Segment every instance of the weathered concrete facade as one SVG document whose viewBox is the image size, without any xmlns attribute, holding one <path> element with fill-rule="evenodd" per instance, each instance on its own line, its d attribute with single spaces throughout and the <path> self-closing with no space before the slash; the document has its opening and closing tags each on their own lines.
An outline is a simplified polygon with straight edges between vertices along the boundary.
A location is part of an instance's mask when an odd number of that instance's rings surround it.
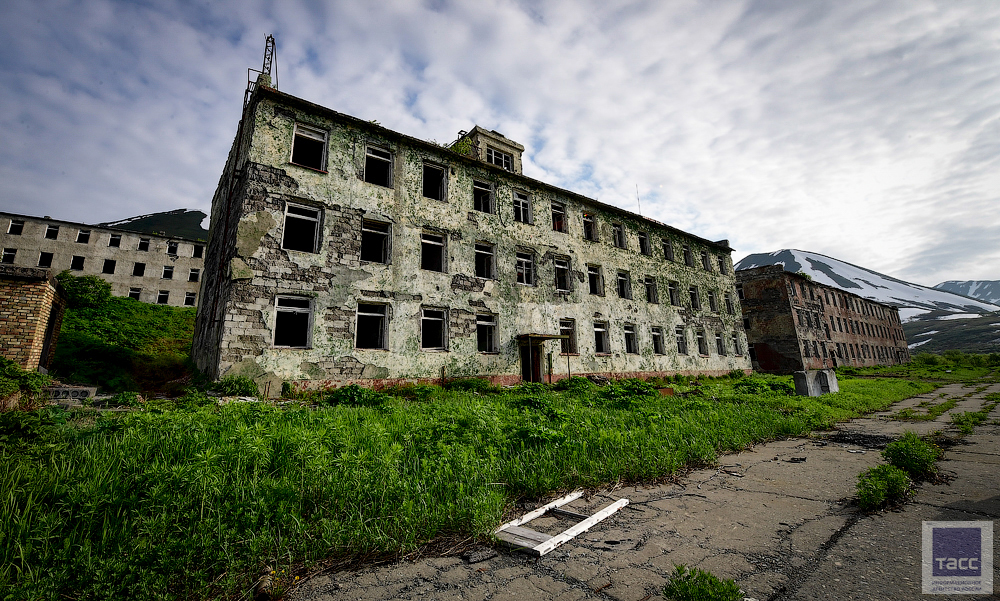
<svg viewBox="0 0 1000 601">
<path fill-rule="evenodd" d="M 47 369 L 54 354 L 57 340 L 67 302 L 64 294 L 58 284 L 45 269 L 0 265 L 0 355 L 15 362 L 24 369 L 33 371 L 39 368 Z"/>
<path fill-rule="evenodd" d="M 846 365 L 867 366 L 905 363 L 910 359 L 897 308 L 869 300 L 836 288 L 816 283 L 801 275 L 784 271 L 781 265 L 736 271 L 745 328 L 750 344 L 750 354 L 755 370 L 786 374 L 802 370 L 816 370 Z"/>
<path fill-rule="evenodd" d="M 402 135 L 259 85 L 249 102 L 213 202 L 212 226 L 193 354 L 198 367 L 215 379 L 231 373 L 251 376 L 275 391 L 282 380 L 314 386 L 358 381 L 375 386 L 400 380 L 435 380 L 443 376 L 486 376 L 499 383 L 546 379 L 585 374 L 642 375 L 685 373 L 720 374 L 749 367 L 728 243 L 707 241 L 651 220 L 520 175 L 520 145 L 479 127 L 459 139 L 455 150 Z"/>
<path fill-rule="evenodd" d="M 95 275 L 109 282 L 115 296 L 130 296 L 144 302 L 183 306 L 196 306 L 204 266 L 205 242 L 58 220 L 0 212 L 0 247 L 3 253 L 2 264 L 28 268 L 40 268 L 54 274 L 68 269 L 75 275 Z"/>
</svg>

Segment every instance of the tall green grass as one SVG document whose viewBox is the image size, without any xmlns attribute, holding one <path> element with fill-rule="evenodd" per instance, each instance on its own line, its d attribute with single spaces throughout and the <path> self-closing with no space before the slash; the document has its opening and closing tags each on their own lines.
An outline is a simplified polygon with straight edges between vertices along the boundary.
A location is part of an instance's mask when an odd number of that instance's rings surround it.
<svg viewBox="0 0 1000 601">
<path fill-rule="evenodd" d="M 443 535 L 488 536 L 512 501 L 560 490 L 620 480 L 650 480 L 767 439 L 806 432 L 930 389 L 932 385 L 898 381 L 844 379 L 841 393 L 809 399 L 772 392 L 754 395 L 739 392 L 725 379 L 676 386 L 685 396 L 662 397 L 641 385 L 601 388 L 574 386 L 563 392 L 535 385 L 501 392 L 425 389 L 412 401 L 404 389 L 369 406 L 296 407 L 281 409 L 253 402 L 172 411 L 101 415 L 100 419 L 16 434 L 0 447 L 0 586 L 12 598 L 74 598 L 197 599 L 230 597 L 247 592 L 265 566 L 289 566 L 326 558 L 352 558 L 406 551 Z"/>
</svg>

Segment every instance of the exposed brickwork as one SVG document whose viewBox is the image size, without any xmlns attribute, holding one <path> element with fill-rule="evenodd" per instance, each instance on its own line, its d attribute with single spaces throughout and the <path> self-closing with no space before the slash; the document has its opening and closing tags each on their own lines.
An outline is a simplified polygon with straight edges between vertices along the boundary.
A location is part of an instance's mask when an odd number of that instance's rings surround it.
<svg viewBox="0 0 1000 601">
<path fill-rule="evenodd" d="M 54 353 L 59 331 L 66 306 L 66 301 L 55 281 L 50 279 L 46 270 L 2 265 L 0 269 L 0 355 L 15 362 L 27 371 L 49 366 Z"/>
</svg>

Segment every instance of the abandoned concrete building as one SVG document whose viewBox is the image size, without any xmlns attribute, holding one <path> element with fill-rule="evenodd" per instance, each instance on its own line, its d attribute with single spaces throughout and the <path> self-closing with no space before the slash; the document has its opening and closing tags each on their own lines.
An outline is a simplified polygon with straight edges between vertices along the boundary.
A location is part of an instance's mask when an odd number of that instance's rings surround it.
<svg viewBox="0 0 1000 601">
<path fill-rule="evenodd" d="M 94 275 L 110 282 L 113 295 L 130 297 L 143 302 L 180 306 L 196 306 L 204 263 L 205 241 L 194 238 L 198 231 L 190 228 L 183 230 L 193 238 L 176 237 L 169 231 L 154 233 L 145 230 L 144 224 L 172 223 L 204 219 L 205 213 L 180 210 L 117 222 L 122 226 L 93 225 L 0 212 L 0 264 L 28 268 L 38 268 L 55 274 L 69 269 L 74 275 Z"/>
<path fill-rule="evenodd" d="M 67 305 L 65 294 L 50 272 L 44 269 L 0 264 L 0 355 L 15 362 L 23 369 L 31 371 L 47 369 L 53 357 L 63 316 Z"/>
<path fill-rule="evenodd" d="M 282 381 L 305 387 L 359 383 L 377 387 L 391 383 L 468 376 L 488 377 L 495 383 L 557 380 L 568 375 L 641 376 L 702 373 L 721 374 L 750 368 L 728 242 L 707 240 L 521 174 L 521 146 L 497 132 L 475 127 L 449 146 L 422 141 L 272 89 L 264 76 L 249 98 L 212 206 L 211 232 L 192 355 L 198 367 L 211 377 L 248 375 L 275 394 Z"/>
<path fill-rule="evenodd" d="M 899 364 L 909 361 L 909 354 L 897 308 L 869 300 L 833 287 L 814 282 L 802 275 L 785 271 L 780 264 L 736 271 L 738 295 L 742 306 L 744 326 L 750 345 L 748 350 L 755 370 L 786 374 L 794 371 L 823 369 L 845 365 L 863 366 Z"/>
</svg>

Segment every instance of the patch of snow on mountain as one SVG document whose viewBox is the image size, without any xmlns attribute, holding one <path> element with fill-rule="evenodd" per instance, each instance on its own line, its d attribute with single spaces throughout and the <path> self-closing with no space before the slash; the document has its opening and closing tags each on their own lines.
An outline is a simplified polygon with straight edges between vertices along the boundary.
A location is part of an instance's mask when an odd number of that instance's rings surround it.
<svg viewBox="0 0 1000 601">
<path fill-rule="evenodd" d="M 945 320 L 964 319 L 977 318 L 982 316 L 980 314 L 962 313 L 958 313 L 935 318 L 938 320 Z"/>
<path fill-rule="evenodd" d="M 932 330 L 926 332 L 915 334 L 915 336 L 925 336 L 934 334 L 940 332 L 936 330 Z"/>
<path fill-rule="evenodd" d="M 929 339 L 914 343 L 909 344 L 908 347 L 909 349 L 913 349 L 927 343 L 931 341 L 933 339 Z"/>
</svg>

